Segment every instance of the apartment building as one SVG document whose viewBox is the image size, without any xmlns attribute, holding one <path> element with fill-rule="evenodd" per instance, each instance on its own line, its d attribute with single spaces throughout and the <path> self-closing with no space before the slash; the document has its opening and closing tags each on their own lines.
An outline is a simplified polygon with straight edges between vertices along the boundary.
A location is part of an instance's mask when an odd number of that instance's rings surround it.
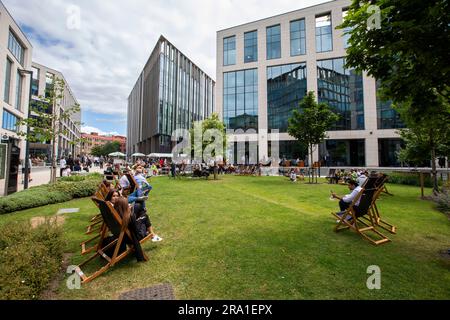
<svg viewBox="0 0 450 320">
<path fill-rule="evenodd" d="M 20 160 L 25 158 L 25 139 L 18 134 L 27 129 L 18 125 L 19 121 L 27 117 L 29 104 L 30 75 L 25 72 L 31 70 L 33 48 L 30 42 L 20 28 L 1 1 L 0 2 L 0 92 L 1 96 L 0 103 L 0 110 L 2 115 L 0 118 L 0 134 L 1 138 L 0 151 L 0 195 L 16 192 L 18 183 L 18 172 L 20 164 Z"/>
<path fill-rule="evenodd" d="M 45 112 L 51 114 L 55 112 L 59 115 L 78 104 L 77 100 L 68 83 L 61 72 L 42 65 L 33 61 L 32 66 L 33 75 L 32 82 L 32 106 L 37 107 L 41 105 L 52 89 L 56 79 L 60 79 L 65 82 L 65 86 L 63 94 L 63 98 L 58 101 L 56 105 L 56 110 L 53 110 L 53 106 L 46 106 Z M 56 142 L 57 158 L 71 154 L 73 157 L 79 155 L 81 151 L 81 145 L 80 141 L 81 135 L 81 110 L 60 123 L 61 129 L 66 134 L 60 134 Z M 52 151 L 52 141 L 47 141 L 44 143 L 30 143 L 30 156 L 51 159 Z M 32 107 L 31 117 L 37 117 L 37 113 L 34 112 Z"/>
</svg>

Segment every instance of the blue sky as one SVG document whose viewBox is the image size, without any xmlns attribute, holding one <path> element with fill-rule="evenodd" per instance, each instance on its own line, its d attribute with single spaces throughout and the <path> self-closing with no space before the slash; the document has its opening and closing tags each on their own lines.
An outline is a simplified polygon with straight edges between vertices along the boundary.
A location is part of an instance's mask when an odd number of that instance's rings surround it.
<svg viewBox="0 0 450 320">
<path fill-rule="evenodd" d="M 33 61 L 62 72 L 81 106 L 82 114 L 83 130 L 87 132 L 111 133 L 126 135 L 127 100 L 132 89 L 151 53 L 160 35 L 164 35 L 170 41 L 211 77 L 216 79 L 216 32 L 222 29 L 325 2 L 321 0 L 151 0 L 81 0 L 74 1 L 56 0 L 2 0 L 8 10 L 27 35 L 33 46 Z"/>
</svg>

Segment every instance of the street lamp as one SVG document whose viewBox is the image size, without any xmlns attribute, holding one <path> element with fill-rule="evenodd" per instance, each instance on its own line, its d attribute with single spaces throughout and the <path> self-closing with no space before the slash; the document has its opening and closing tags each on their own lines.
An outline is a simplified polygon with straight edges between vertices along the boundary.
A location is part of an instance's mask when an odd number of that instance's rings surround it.
<svg viewBox="0 0 450 320">
<path fill-rule="evenodd" d="M 30 127 L 31 126 L 27 125 L 27 129 L 25 157 L 25 164 L 24 189 L 28 189 L 29 185 L 29 172 L 31 169 L 29 165 L 29 143 Z M 32 71 L 19 69 L 19 72 L 22 76 L 26 74 L 30 75 L 30 79 L 29 98 L 28 113 L 27 117 L 29 120 L 31 113 L 32 91 L 32 85 L 33 73 Z"/>
</svg>

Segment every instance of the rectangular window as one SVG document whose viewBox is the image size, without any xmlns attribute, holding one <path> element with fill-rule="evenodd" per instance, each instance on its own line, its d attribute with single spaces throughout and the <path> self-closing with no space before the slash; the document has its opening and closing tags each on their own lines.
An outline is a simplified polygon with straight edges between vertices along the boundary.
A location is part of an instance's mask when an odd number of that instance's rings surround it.
<svg viewBox="0 0 450 320">
<path fill-rule="evenodd" d="M 267 98 L 268 130 L 279 130 L 279 132 L 287 132 L 288 126 L 288 119 L 292 116 L 293 110 L 298 108 L 300 102 L 306 94 L 307 90 L 307 80 L 306 63 L 295 63 L 297 64 L 292 64 L 277 66 L 272 66 L 267 68 Z"/>
<path fill-rule="evenodd" d="M 364 130 L 364 100 L 363 81 L 362 74 L 357 72 L 353 69 L 345 69 L 345 58 L 337 58 L 335 59 L 323 60 L 317 61 L 318 85 L 318 96 L 319 102 L 327 103 L 340 117 L 333 130 Z"/>
<path fill-rule="evenodd" d="M 9 104 L 10 104 L 10 98 L 11 80 L 11 75 L 13 62 L 8 59 L 7 60 L 5 75 L 5 84 L 4 97 L 4 101 Z"/>
<path fill-rule="evenodd" d="M 236 38 L 237 37 L 233 36 L 232 37 L 224 38 L 224 66 L 232 65 L 236 64 Z"/>
<path fill-rule="evenodd" d="M 339 167 L 366 167 L 365 152 L 365 140 L 361 139 L 350 139 L 348 140 L 327 140 L 319 146 L 319 157 L 325 162 L 324 166 Z"/>
<path fill-rule="evenodd" d="M 224 73 L 224 96 L 223 100 L 224 104 L 224 121 L 228 129 L 241 130 L 246 131 L 250 129 L 258 130 L 258 76 L 257 69 L 249 69 L 240 71 Z"/>
<path fill-rule="evenodd" d="M 306 20 L 303 19 L 299 20 L 290 22 L 290 46 L 291 56 L 305 55 L 306 53 L 306 38 L 305 21 Z"/>
<path fill-rule="evenodd" d="M 39 84 L 40 70 L 34 67 L 32 67 L 33 74 L 32 81 L 32 95 L 37 96 L 39 95 Z"/>
<path fill-rule="evenodd" d="M 331 14 L 327 14 L 317 17 L 316 18 L 316 52 L 323 52 L 332 51 L 333 49 Z"/>
<path fill-rule="evenodd" d="M 17 71 L 16 80 L 16 108 L 17 110 L 21 110 L 22 106 L 22 90 L 23 76 L 19 73 L 21 72 Z"/>
<path fill-rule="evenodd" d="M 22 66 L 24 63 L 24 54 L 25 50 L 23 46 L 22 46 L 20 42 L 10 29 L 9 35 L 8 48 L 10 51 L 14 56 L 20 63 Z"/>
<path fill-rule="evenodd" d="M 405 124 L 401 121 L 400 116 L 397 111 L 392 108 L 392 101 L 388 100 L 388 101 L 383 100 L 379 93 L 380 84 L 378 80 L 376 83 L 377 97 L 377 119 L 378 129 L 398 129 L 405 128 Z"/>
<path fill-rule="evenodd" d="M 281 58 L 281 29 L 280 25 L 275 25 L 277 26 L 268 27 L 266 30 L 267 35 L 266 39 L 267 45 L 267 58 L 268 60 Z"/>
<path fill-rule="evenodd" d="M 252 62 L 256 62 L 258 59 L 257 38 L 257 31 L 251 31 L 253 32 L 248 32 L 244 34 L 244 62 L 247 63 Z"/>
<path fill-rule="evenodd" d="M 3 110 L 2 124 L 2 128 L 13 132 L 17 132 L 18 128 L 17 127 L 17 123 L 18 119 L 16 116 L 9 112 L 5 110 Z"/>
<path fill-rule="evenodd" d="M 343 34 L 342 38 L 343 38 L 344 47 L 345 49 L 349 47 L 349 43 L 350 35 L 347 33 L 349 32 L 353 29 L 351 28 L 345 28 L 342 30 Z M 342 12 L 342 16 L 343 20 L 343 22 L 348 13 L 348 9 L 344 9 Z"/>
<path fill-rule="evenodd" d="M 404 148 L 405 144 L 402 139 L 378 139 L 379 163 L 379 167 L 398 167 L 402 166 L 402 165 L 398 158 L 399 151 Z"/>
<path fill-rule="evenodd" d="M 54 79 L 55 75 L 51 73 L 47 72 L 46 75 L 46 86 L 45 97 L 48 98 L 49 98 L 53 89 Z"/>
</svg>

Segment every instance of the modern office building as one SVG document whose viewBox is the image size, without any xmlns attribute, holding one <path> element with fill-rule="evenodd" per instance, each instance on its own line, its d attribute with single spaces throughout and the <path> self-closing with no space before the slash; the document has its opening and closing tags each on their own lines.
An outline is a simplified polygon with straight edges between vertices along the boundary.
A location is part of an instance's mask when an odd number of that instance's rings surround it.
<svg viewBox="0 0 450 320">
<path fill-rule="evenodd" d="M 47 97 L 56 79 L 62 79 L 65 83 L 65 88 L 63 94 L 63 98 L 57 102 L 56 109 L 57 114 L 61 114 L 78 104 L 77 100 L 64 76 L 61 72 L 52 69 L 37 63 L 33 61 L 32 66 L 33 75 L 32 86 L 32 104 L 31 117 L 35 117 L 39 116 L 33 110 L 41 105 L 43 100 Z M 62 121 L 60 124 L 63 128 L 66 134 L 60 134 L 56 142 L 57 158 L 71 154 L 73 157 L 79 155 L 81 151 L 81 144 L 79 141 L 81 137 L 81 110 L 70 117 L 72 118 Z M 51 140 L 44 143 L 30 143 L 30 157 L 47 157 L 48 161 L 51 162 L 52 148 Z M 47 106 L 44 112 L 53 113 L 53 106 Z"/>
<path fill-rule="evenodd" d="M 279 130 L 279 156 L 291 159 L 303 157 L 294 138 L 287 134 L 288 120 L 294 110 L 308 91 L 313 91 L 319 102 L 327 102 L 336 113 L 340 115 L 340 119 L 328 133 L 328 139 L 314 151 L 314 161 L 321 161 L 323 165 L 334 166 L 349 166 L 386 167 L 399 165 L 396 154 L 402 143 L 396 130 L 404 127 L 389 102 L 379 100 L 376 80 L 364 74 L 359 74 L 354 70 L 345 68 L 345 61 L 348 36 L 344 34 L 344 30 L 335 28 L 341 24 L 351 1 L 347 0 L 337 0 L 222 30 L 217 32 L 217 97 L 216 106 L 229 130 L 235 131 L 230 141 L 247 141 L 247 153 L 251 144 L 257 144 L 258 159 L 265 159 L 271 156 L 271 140 L 275 138 L 275 130 Z"/>
<path fill-rule="evenodd" d="M 1 95 L 0 102 L 0 111 L 2 115 L 0 119 L 0 134 L 1 138 L 0 151 L 0 195 L 12 193 L 17 190 L 18 180 L 17 182 L 20 160 L 25 159 L 25 139 L 17 134 L 26 130 L 26 128 L 18 126 L 18 121 L 27 117 L 28 113 L 29 101 L 30 75 L 22 71 L 31 71 L 32 57 L 32 45 L 1 1 L 0 2 L 0 91 Z"/>
<path fill-rule="evenodd" d="M 171 140 L 173 132 L 177 129 L 190 129 L 194 121 L 199 121 L 211 115 L 214 109 L 214 97 L 215 83 L 212 79 L 165 38 L 161 36 L 134 87 L 128 99 L 127 155 L 138 152 L 146 154 L 155 153 L 170 153 L 175 145 Z"/>
</svg>

